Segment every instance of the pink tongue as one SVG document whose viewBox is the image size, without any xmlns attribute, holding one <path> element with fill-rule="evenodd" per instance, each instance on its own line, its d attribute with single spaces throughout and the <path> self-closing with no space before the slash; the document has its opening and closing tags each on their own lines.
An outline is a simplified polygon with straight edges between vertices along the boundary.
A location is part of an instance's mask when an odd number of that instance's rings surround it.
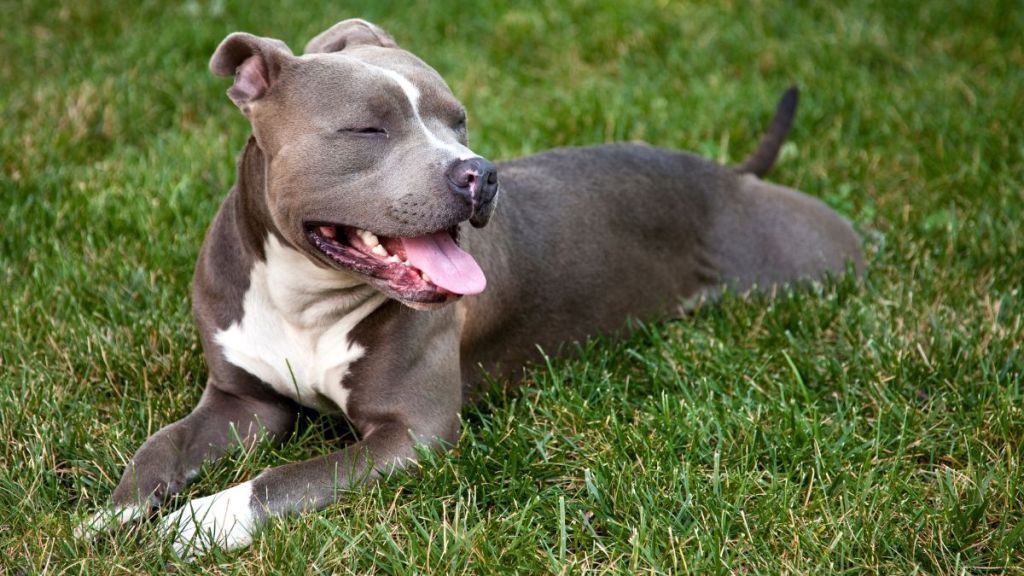
<svg viewBox="0 0 1024 576">
<path fill-rule="evenodd" d="M 401 239 L 406 253 L 407 260 L 414 266 L 429 276 L 432 283 L 453 293 L 466 295 L 481 293 L 486 285 L 486 279 L 481 269 L 473 257 L 458 247 L 447 231 L 440 231 L 433 234 L 417 237 Z"/>
</svg>

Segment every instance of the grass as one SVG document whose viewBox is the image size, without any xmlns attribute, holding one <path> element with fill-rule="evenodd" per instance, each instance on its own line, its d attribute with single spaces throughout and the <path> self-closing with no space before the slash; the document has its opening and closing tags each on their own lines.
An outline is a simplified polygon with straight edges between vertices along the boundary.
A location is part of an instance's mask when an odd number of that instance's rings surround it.
<svg viewBox="0 0 1024 576">
<path fill-rule="evenodd" d="M 1 1 L 0 70 L 0 439 L 0 573 L 162 573 L 169 559 L 167 542 L 148 525 L 86 542 L 71 538 L 74 522 L 106 501 L 128 457 L 155 429 L 186 414 L 198 399 L 206 374 L 190 315 L 188 285 L 203 233 L 229 185 L 248 127 L 224 95 L 227 83 L 206 73 L 206 61 L 223 35 L 238 29 L 284 39 L 296 48 L 338 19 L 357 15 L 373 20 L 438 69 L 471 112 L 471 143 L 485 156 L 506 159 L 555 146 L 637 139 L 736 162 L 751 150 L 784 87 L 797 82 L 804 94 L 794 131 L 772 179 L 819 196 L 855 221 L 868 243 L 869 276 L 767 300 L 730 297 L 684 321 L 639 326 L 627 340 L 586 342 L 575 355 L 533 368 L 525 387 L 499 381 L 481 404 L 464 411 L 465 428 L 457 450 L 425 460 L 420 470 L 354 493 L 322 513 L 270 523 L 247 551 L 215 554 L 178 570 L 183 573 L 846 573 L 921 574 L 1024 573 L 1024 303 L 1024 47 L 1024 7 L 1015 1 L 829 2 L 768 3 L 584 2 L 351 2 L 21 2 Z M 311 417 L 282 447 L 258 446 L 208 468 L 186 496 L 213 493 L 271 466 L 335 449 L 348 440 L 335 423 Z"/>
</svg>

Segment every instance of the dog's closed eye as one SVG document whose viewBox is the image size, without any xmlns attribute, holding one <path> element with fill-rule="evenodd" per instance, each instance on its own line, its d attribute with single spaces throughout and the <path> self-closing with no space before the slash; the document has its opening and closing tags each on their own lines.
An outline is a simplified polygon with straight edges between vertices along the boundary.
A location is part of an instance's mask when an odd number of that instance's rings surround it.
<svg viewBox="0 0 1024 576">
<path fill-rule="evenodd" d="M 356 127 L 342 128 L 337 130 L 338 133 L 355 134 L 369 136 L 382 136 L 387 137 L 388 133 L 386 129 L 380 127 L 370 126 L 365 126 L 363 127 Z"/>
</svg>

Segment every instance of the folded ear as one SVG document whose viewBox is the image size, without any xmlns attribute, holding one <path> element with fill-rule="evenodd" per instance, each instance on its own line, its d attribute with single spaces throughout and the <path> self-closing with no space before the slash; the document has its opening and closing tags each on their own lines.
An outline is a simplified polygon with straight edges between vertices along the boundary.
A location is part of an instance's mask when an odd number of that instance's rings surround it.
<svg viewBox="0 0 1024 576">
<path fill-rule="evenodd" d="M 284 60 L 293 56 L 286 43 L 279 40 L 261 37 L 241 32 L 231 34 L 224 39 L 215 51 L 210 61 L 209 67 L 212 73 L 219 76 L 235 76 L 234 85 L 227 91 L 228 95 L 243 112 L 248 113 L 252 103 L 261 98 L 276 80 L 279 74 Z"/>
<path fill-rule="evenodd" d="M 314 38 L 305 46 L 304 54 L 337 52 L 349 47 L 359 45 L 370 45 L 384 47 L 398 47 L 391 36 L 382 29 L 371 23 L 361 19 L 350 19 L 339 22 Z"/>
</svg>

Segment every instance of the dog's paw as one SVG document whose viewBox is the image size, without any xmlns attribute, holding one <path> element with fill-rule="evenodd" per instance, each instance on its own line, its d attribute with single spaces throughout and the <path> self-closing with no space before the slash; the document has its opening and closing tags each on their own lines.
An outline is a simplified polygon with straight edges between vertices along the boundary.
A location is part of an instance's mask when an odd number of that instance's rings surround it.
<svg viewBox="0 0 1024 576">
<path fill-rule="evenodd" d="M 180 558 L 189 559 L 203 554 L 214 546 L 229 550 L 241 548 L 249 545 L 252 541 L 252 532 L 255 528 L 257 519 L 252 509 L 252 482 L 245 482 L 229 489 L 207 497 L 192 500 L 162 520 L 164 530 L 173 540 L 174 551 Z"/>
<path fill-rule="evenodd" d="M 145 520 L 149 512 L 142 507 L 129 505 L 99 510 L 77 524 L 74 530 L 75 539 L 83 539 L 90 540 L 100 533 L 109 531 L 130 523 Z"/>
</svg>

